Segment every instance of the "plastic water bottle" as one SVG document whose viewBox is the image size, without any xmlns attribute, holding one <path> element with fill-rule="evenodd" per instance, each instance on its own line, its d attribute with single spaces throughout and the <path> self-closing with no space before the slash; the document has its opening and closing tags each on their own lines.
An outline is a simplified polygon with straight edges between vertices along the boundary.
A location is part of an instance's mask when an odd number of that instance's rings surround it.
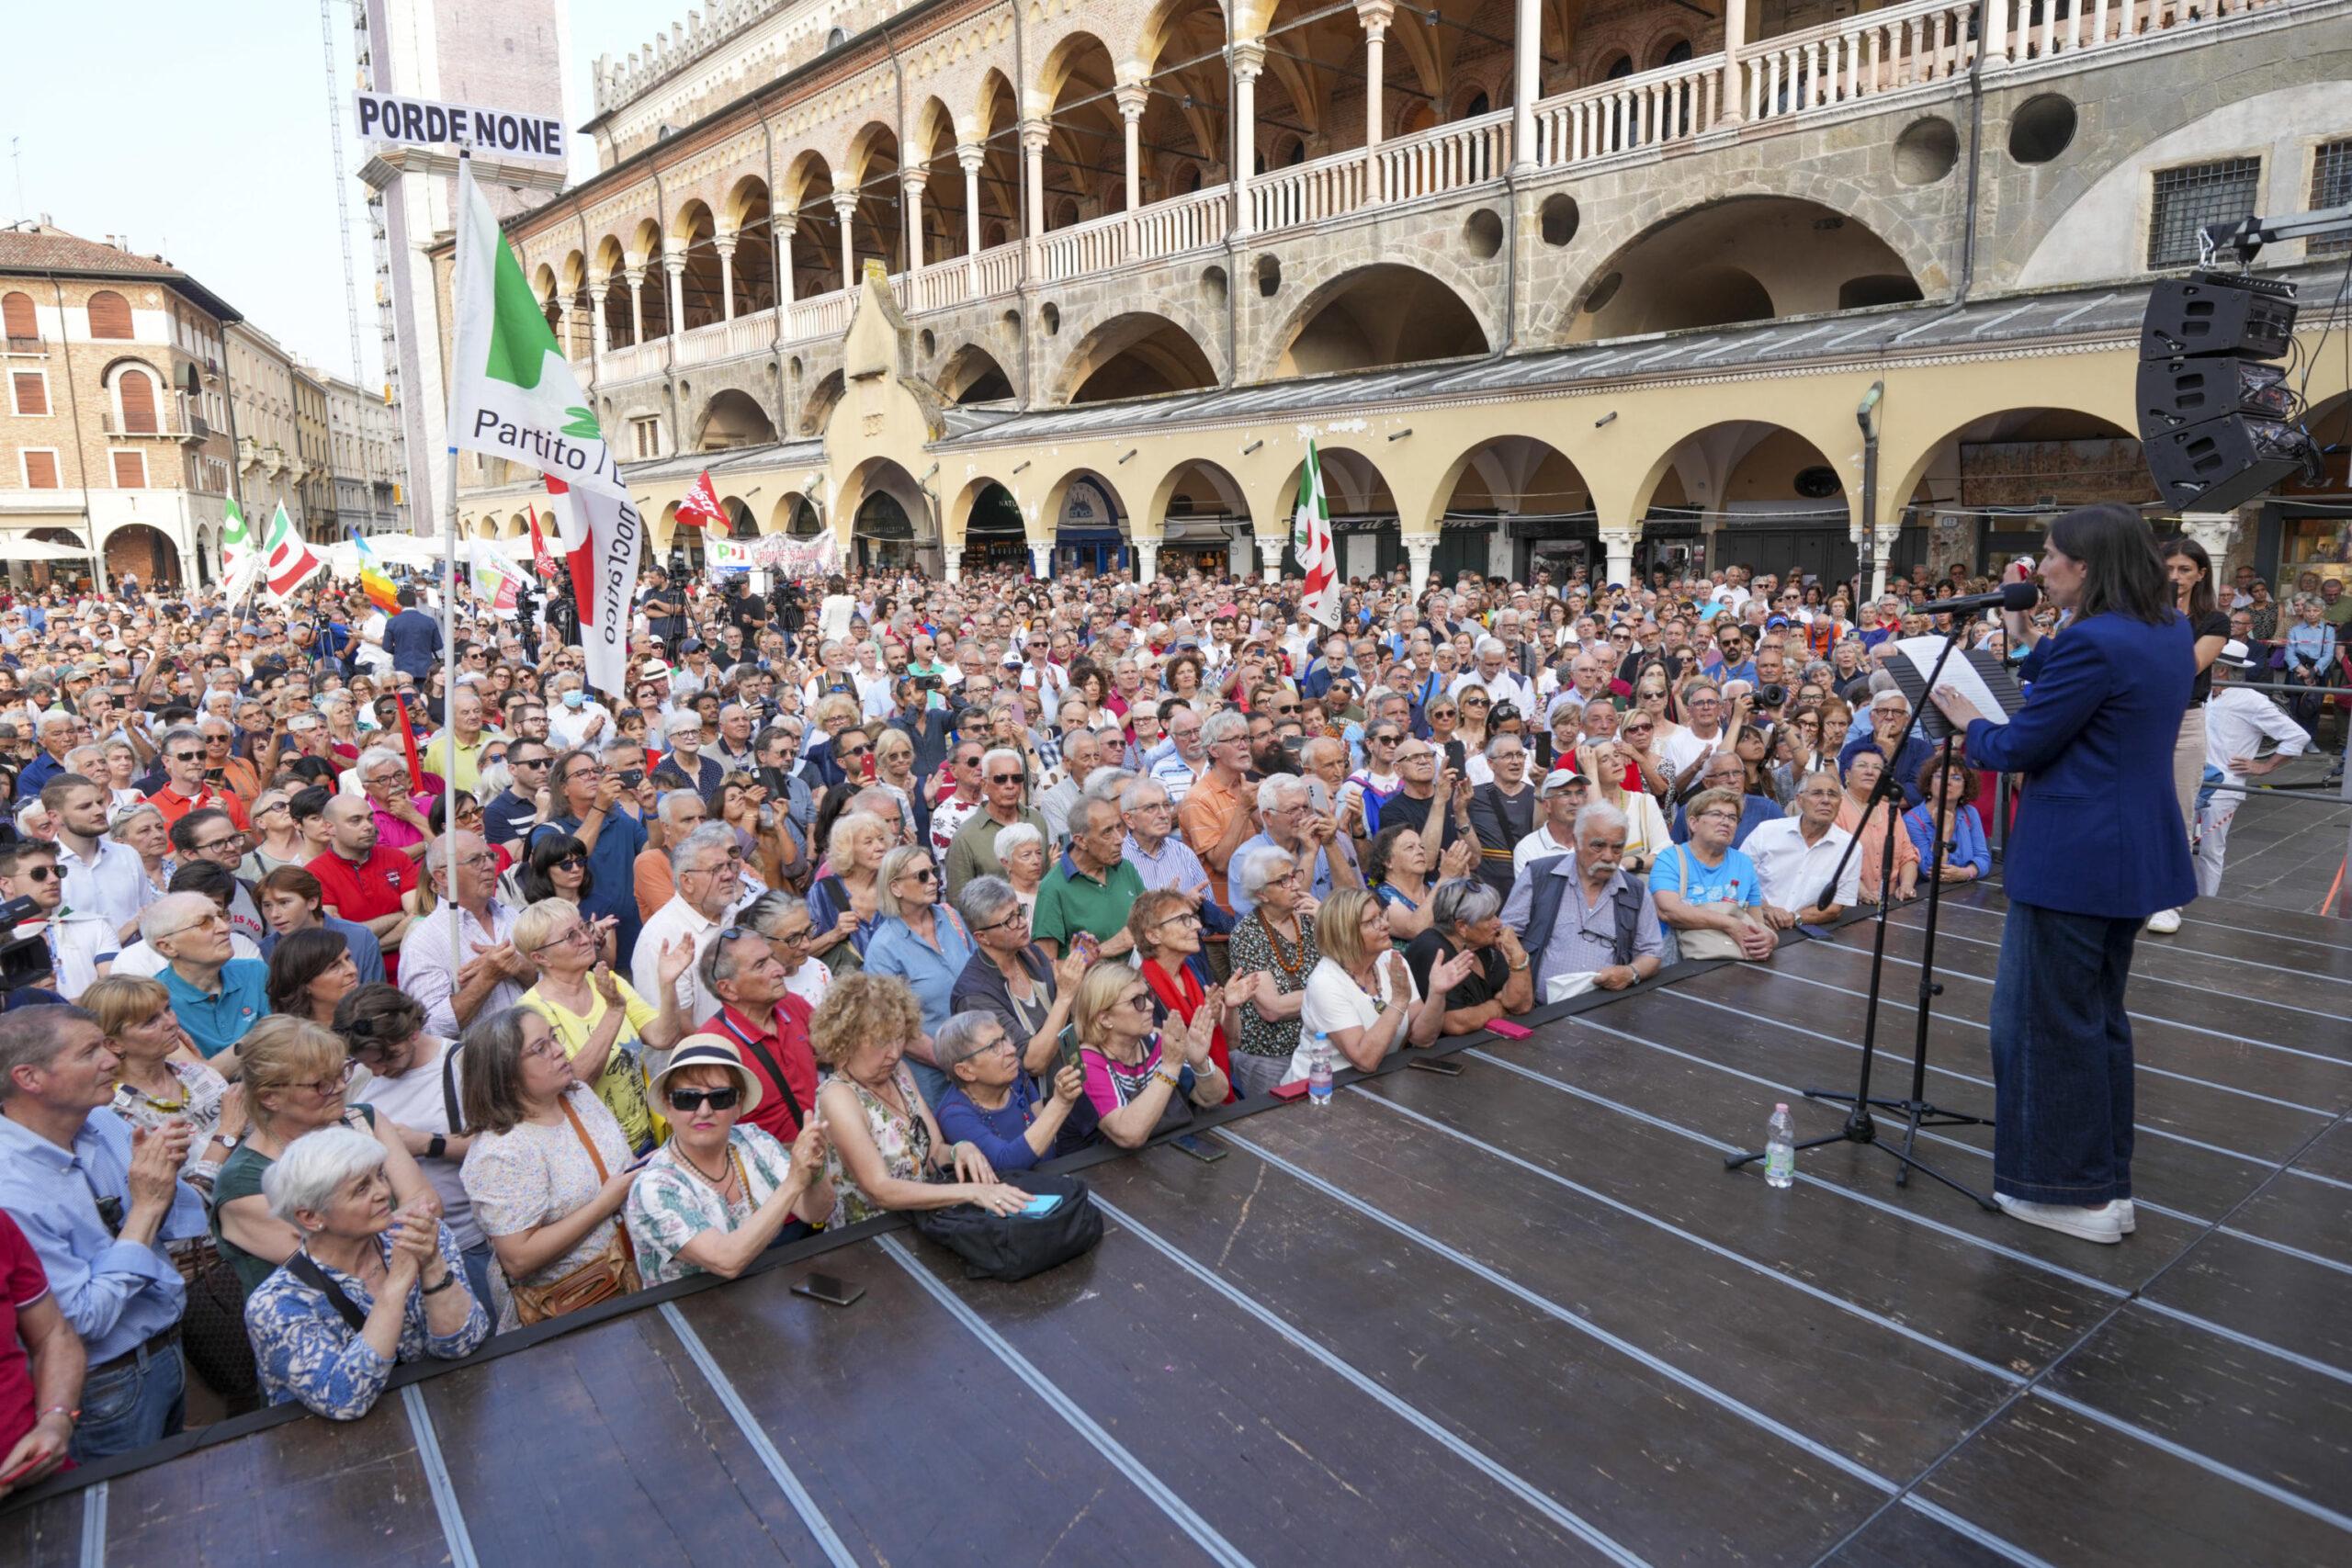
<svg viewBox="0 0 2352 1568">
<path fill-rule="evenodd" d="M 1770 1186 L 1777 1189 L 1792 1187 L 1795 1171 L 1795 1152 L 1792 1123 L 1788 1104 L 1784 1102 L 1776 1103 L 1769 1122 L 1764 1160 L 1766 1179 Z"/>
<path fill-rule="evenodd" d="M 1327 1032 L 1317 1032 L 1312 1038 L 1309 1055 L 1308 1093 L 1310 1103 L 1317 1108 L 1328 1107 L 1333 1093 L 1333 1074 L 1329 1041 Z"/>
</svg>

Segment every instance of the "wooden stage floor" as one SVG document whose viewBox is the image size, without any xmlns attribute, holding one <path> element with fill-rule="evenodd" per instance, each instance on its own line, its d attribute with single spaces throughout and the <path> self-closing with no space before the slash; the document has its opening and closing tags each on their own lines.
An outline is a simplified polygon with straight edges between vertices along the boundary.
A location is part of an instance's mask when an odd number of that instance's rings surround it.
<svg viewBox="0 0 2352 1568">
<path fill-rule="evenodd" d="M 1396 1070 L 1342 1089 L 1329 1110 L 1287 1106 L 1225 1126 L 1216 1165 L 1163 1146 L 1088 1170 L 1110 1224 L 1091 1257 L 1020 1286 L 966 1283 L 949 1258 L 906 1234 L 861 1239 L 821 1263 L 867 1291 L 845 1311 L 788 1294 L 806 1264 L 774 1269 L 405 1386 L 360 1423 L 285 1422 L 0 1516 L 0 1561 L 28 1568 L 104 1563 L 1261 1563 L 2220 1564 L 2346 1564 L 2352 1551 L 2352 924 L 2206 899 L 2176 938 L 2143 938 L 2133 991 L 2139 1057 L 2138 1234 L 2107 1249 L 2009 1223 L 1850 1144 L 1810 1153 L 1792 1190 L 1722 1168 L 1722 1152 L 1760 1137 L 1772 1100 L 1792 1100 L 1802 1136 L 1833 1132 L 1841 1117 L 1794 1091 L 1852 1086 L 1871 928 L 1787 948 L 1766 968 L 1719 967 L 1464 1054 L 1460 1078 Z M 1986 1004 L 2002 917 L 1987 888 L 1947 905 L 1930 1097 L 1989 1114 Z M 1988 1133 L 1936 1134 L 1926 1154 L 1971 1185 L 1989 1186 Z M 1907 1059 L 1914 1014 L 1895 1002 L 1881 1032 Z M 1890 951 L 1915 956 L 1922 910 L 1900 913 Z"/>
</svg>

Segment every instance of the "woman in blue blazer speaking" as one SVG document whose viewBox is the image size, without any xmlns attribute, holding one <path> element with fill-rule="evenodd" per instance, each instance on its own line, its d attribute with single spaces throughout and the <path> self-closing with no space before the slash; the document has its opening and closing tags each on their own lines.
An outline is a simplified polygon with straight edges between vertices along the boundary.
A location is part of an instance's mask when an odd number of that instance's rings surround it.
<svg viewBox="0 0 2352 1568">
<path fill-rule="evenodd" d="M 2196 887 L 2172 777 L 2172 754 L 2196 671 L 2190 626 L 2178 611 L 2149 525 L 2130 507 L 2099 504 L 2064 514 L 2051 525 L 2040 573 L 2045 595 L 2069 620 L 2025 657 L 2030 698 L 2006 724 L 1987 719 L 1950 686 L 1933 696 L 1964 737 L 1973 765 L 2024 776 L 2002 871 L 2009 904 L 1991 1008 L 1990 1034 L 1996 1081 L 1995 1197 L 2010 1216 L 2096 1242 L 2115 1243 L 2132 1229 L 2133 1052 L 2124 996 L 2137 933 L 2150 914 L 2189 902 Z"/>
</svg>

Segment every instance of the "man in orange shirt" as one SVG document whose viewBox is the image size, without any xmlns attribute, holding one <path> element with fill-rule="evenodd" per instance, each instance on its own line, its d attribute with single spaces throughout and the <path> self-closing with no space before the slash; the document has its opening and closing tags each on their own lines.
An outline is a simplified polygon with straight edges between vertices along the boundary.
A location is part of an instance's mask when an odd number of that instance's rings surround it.
<svg viewBox="0 0 2352 1568">
<path fill-rule="evenodd" d="M 179 726 L 166 732 L 160 750 L 168 782 L 146 799 L 162 812 L 168 826 L 198 807 L 217 807 L 228 813 L 241 831 L 250 831 L 251 824 L 245 803 L 230 791 L 215 789 L 206 782 L 207 754 L 201 731 L 192 726 Z"/>
<path fill-rule="evenodd" d="M 1200 728 L 1209 769 L 1187 792 L 1177 815 L 1187 842 L 1211 873 L 1215 900 L 1228 910 L 1231 907 L 1227 887 L 1227 864 L 1235 850 L 1260 830 L 1244 775 L 1250 761 L 1247 716 L 1230 709 L 1211 716 Z"/>
</svg>

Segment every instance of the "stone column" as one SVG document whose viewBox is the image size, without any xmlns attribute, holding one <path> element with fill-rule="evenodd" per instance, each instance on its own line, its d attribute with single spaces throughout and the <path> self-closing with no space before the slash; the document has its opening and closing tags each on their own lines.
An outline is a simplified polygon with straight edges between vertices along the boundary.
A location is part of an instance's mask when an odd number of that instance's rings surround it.
<svg viewBox="0 0 2352 1568">
<path fill-rule="evenodd" d="M 1028 543 L 1033 563 L 1033 576 L 1039 581 L 1051 580 L 1053 547 L 1052 542 L 1041 542 L 1033 540 Z"/>
<path fill-rule="evenodd" d="M 1393 18 L 1393 0 L 1360 0 L 1356 10 L 1365 33 L 1365 104 L 1366 118 L 1364 144 L 1368 157 L 1367 173 L 1368 199 L 1374 204 L 1384 200 L 1381 166 L 1376 152 L 1385 133 L 1385 110 L 1383 102 L 1385 34 Z"/>
<path fill-rule="evenodd" d="M 1902 525 L 1899 519 L 1894 522 L 1879 524 L 1874 529 L 1873 580 L 1871 592 L 1873 600 L 1884 594 L 1890 572 L 1891 555 L 1900 539 Z"/>
<path fill-rule="evenodd" d="M 642 344 L 644 340 L 643 318 L 641 290 L 646 270 L 641 265 L 625 268 L 625 277 L 630 295 L 630 310 L 632 331 L 632 346 Z"/>
<path fill-rule="evenodd" d="M 574 310 L 571 300 L 560 299 L 556 302 L 559 314 L 558 333 L 564 357 L 568 360 L 575 359 L 580 355 L 573 320 Z"/>
<path fill-rule="evenodd" d="M 1983 60 L 1986 68 L 2007 63 L 2009 57 L 2008 32 L 2009 0 L 1989 0 L 1984 8 L 1984 30 Z"/>
<path fill-rule="evenodd" d="M 1023 156 L 1023 237 L 1032 241 L 1042 237 L 1046 231 L 1046 219 L 1043 209 L 1045 192 L 1043 155 L 1050 136 L 1050 122 L 1043 120 L 1023 121 L 1019 130 Z"/>
<path fill-rule="evenodd" d="M 1253 568 L 1252 535 L 1238 528 L 1231 535 L 1228 552 L 1228 573 L 1237 579 L 1247 581 L 1251 574 Z"/>
<path fill-rule="evenodd" d="M 1154 581 L 1161 541 L 1155 539 L 1137 538 L 1133 541 L 1137 558 L 1137 581 L 1139 585 L 1147 586 Z"/>
<path fill-rule="evenodd" d="M 844 289 L 854 288 L 856 279 L 854 229 L 858 196 L 854 193 L 835 192 L 831 200 L 837 215 L 841 235 L 841 265 Z"/>
<path fill-rule="evenodd" d="M 1411 595 L 1418 601 L 1429 583 L 1433 554 L 1439 539 L 1435 536 L 1405 535 L 1403 543 L 1408 556 Z"/>
<path fill-rule="evenodd" d="M 670 334 L 674 337 L 684 333 L 683 303 L 683 276 L 685 265 L 684 256 L 665 256 L 662 262 L 665 275 Z"/>
<path fill-rule="evenodd" d="M 1744 122 L 1745 95 L 1742 72 L 1738 57 L 1746 43 L 1747 0 L 1726 0 L 1724 20 L 1723 74 L 1718 107 L 1718 125 L 1736 126 Z"/>
<path fill-rule="evenodd" d="M 797 233 L 797 214 L 777 216 L 774 220 L 778 310 L 790 304 L 795 297 L 795 281 L 791 243 Z"/>
<path fill-rule="evenodd" d="M 961 564 L 964 547 L 958 544 L 946 544 L 942 547 L 944 561 L 944 581 L 951 585 L 961 581 Z"/>
<path fill-rule="evenodd" d="M 1264 65 L 1264 44 L 1254 41 L 1235 44 L 1228 52 L 1234 109 L 1231 184 L 1234 207 L 1229 230 L 1237 237 L 1254 231 L 1250 187 L 1255 163 L 1254 85 Z"/>
<path fill-rule="evenodd" d="M 927 187 L 928 173 L 922 169 L 902 169 L 900 175 L 905 229 L 905 266 L 909 273 L 920 270 L 925 264 L 923 248 L 922 197 Z"/>
<path fill-rule="evenodd" d="M 2235 513 L 2183 513 L 2180 517 L 2182 532 L 2205 548 L 2211 562 L 2214 585 L 2218 593 L 2229 581 L 2227 558 L 2240 534 L 2240 520 Z"/>
<path fill-rule="evenodd" d="M 721 321 L 732 321 L 734 315 L 732 258 L 738 243 L 736 235 L 732 232 L 715 237 L 713 243 L 719 259 L 721 275 Z"/>
<path fill-rule="evenodd" d="M 1532 169 L 1536 164 L 1534 106 L 1540 93 L 1541 26 L 1542 13 L 1540 0 L 1516 0 L 1514 33 L 1514 74 L 1511 165 L 1517 169 Z M 1727 0 L 1734 9 L 1745 0 Z"/>
<path fill-rule="evenodd" d="M 1150 97 L 1148 85 L 1129 83 L 1118 85 L 1114 90 L 1114 96 L 1124 125 L 1124 153 L 1125 209 L 1131 216 L 1141 205 L 1140 131 L 1139 122 Z"/>
<path fill-rule="evenodd" d="M 1631 524 L 1621 526 L 1603 526 L 1600 533 L 1605 554 L 1604 582 L 1611 584 L 1630 584 L 1634 576 L 1634 553 L 1640 536 L 1639 525 Z"/>
<path fill-rule="evenodd" d="M 588 283 L 592 310 L 591 337 L 594 355 L 600 359 L 609 352 L 606 304 L 610 277 L 592 276 Z"/>
</svg>

